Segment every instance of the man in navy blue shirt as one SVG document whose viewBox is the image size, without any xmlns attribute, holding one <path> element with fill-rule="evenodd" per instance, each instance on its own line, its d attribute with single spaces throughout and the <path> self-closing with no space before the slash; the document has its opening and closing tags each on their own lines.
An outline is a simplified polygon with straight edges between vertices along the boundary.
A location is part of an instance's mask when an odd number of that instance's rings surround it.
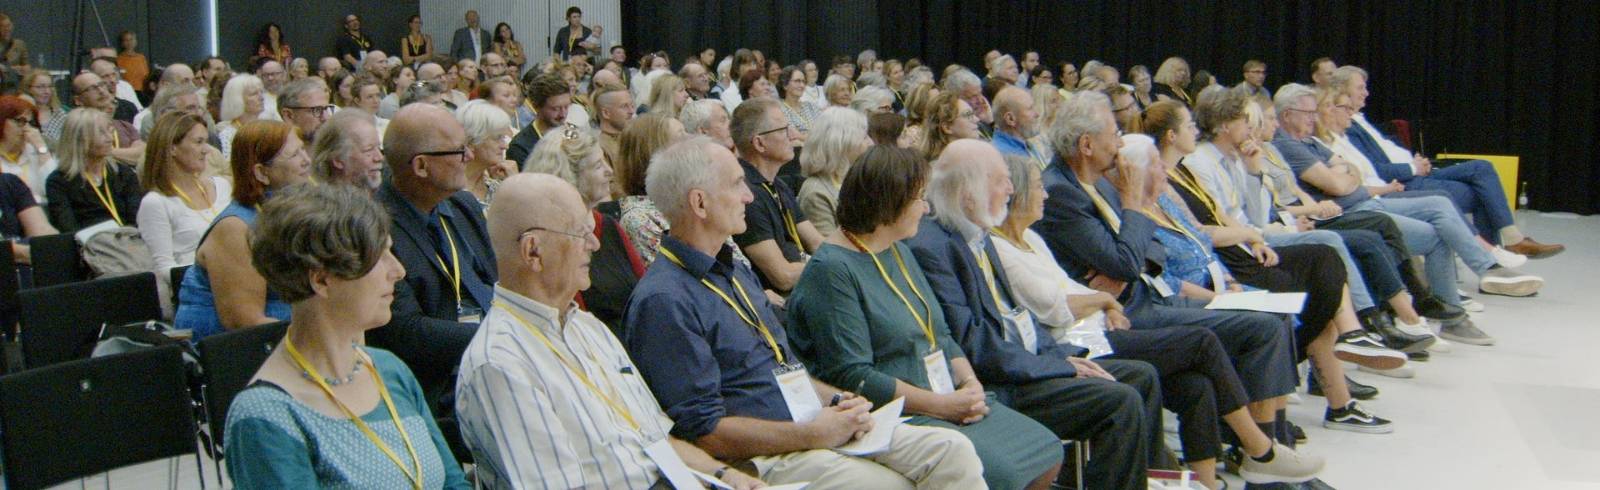
<svg viewBox="0 0 1600 490">
<path fill-rule="evenodd" d="M 829 451 L 872 429 L 871 402 L 810 377 L 787 340 L 786 333 L 750 270 L 734 261 L 726 239 L 745 228 L 745 208 L 754 198 L 739 164 L 731 152 L 704 136 L 677 143 L 653 157 L 646 192 L 672 225 L 662 240 L 659 255 L 638 284 L 625 311 L 623 343 L 666 413 L 675 421 L 671 435 L 689 441 L 724 460 L 750 460 L 762 479 L 772 483 L 808 481 L 820 487 L 902 488 L 912 484 L 955 482 L 951 488 L 981 487 L 981 466 L 971 444 L 958 432 L 942 428 L 898 426 L 888 451 L 861 459 Z M 818 400 L 836 399 L 839 403 L 822 406 Z"/>
</svg>

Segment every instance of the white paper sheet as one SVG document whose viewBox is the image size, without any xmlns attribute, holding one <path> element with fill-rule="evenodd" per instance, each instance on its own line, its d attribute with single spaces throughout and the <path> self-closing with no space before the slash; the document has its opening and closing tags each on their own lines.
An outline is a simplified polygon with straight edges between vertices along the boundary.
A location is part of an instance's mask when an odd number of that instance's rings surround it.
<svg viewBox="0 0 1600 490">
<path fill-rule="evenodd" d="M 1246 291 L 1248 292 L 1228 293 L 1218 295 L 1204 308 L 1218 310 L 1243 310 L 1289 314 L 1297 314 L 1302 311 L 1306 297 L 1306 293 L 1273 293 L 1265 291 Z"/>
<path fill-rule="evenodd" d="M 852 456 L 867 456 L 887 450 L 892 441 L 893 432 L 902 422 L 900 417 L 903 410 L 904 398 L 898 398 L 873 411 L 872 415 L 874 424 L 873 429 L 861 438 L 843 446 L 834 449 L 838 452 Z"/>
</svg>

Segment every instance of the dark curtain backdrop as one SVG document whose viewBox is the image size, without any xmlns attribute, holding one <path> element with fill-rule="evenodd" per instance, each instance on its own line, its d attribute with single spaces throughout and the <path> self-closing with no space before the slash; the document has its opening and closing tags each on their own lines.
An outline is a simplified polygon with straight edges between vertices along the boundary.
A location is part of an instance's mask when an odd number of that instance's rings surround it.
<svg viewBox="0 0 1600 490">
<path fill-rule="evenodd" d="M 364 31 L 376 48 L 392 55 L 398 52 L 400 41 L 407 31 L 406 19 L 419 13 L 419 0 L 327 0 L 305 1 L 270 0 L 218 0 L 219 18 L 219 55 L 229 61 L 237 72 L 246 70 L 245 61 L 254 54 L 255 42 L 259 29 L 268 22 L 279 23 L 296 57 L 307 58 L 314 72 L 317 58 L 335 55 L 335 43 L 343 30 L 342 20 L 346 14 L 354 13 L 361 17 Z"/>
<path fill-rule="evenodd" d="M 873 47 L 884 58 L 919 58 L 936 66 L 954 62 L 976 67 L 985 51 L 994 47 L 1013 54 L 1037 49 L 1046 63 L 1100 59 L 1122 70 L 1140 63 L 1154 70 L 1167 55 L 1184 56 L 1195 70 L 1211 70 L 1223 84 L 1239 82 L 1242 62 L 1253 57 L 1269 63 L 1268 86 L 1307 80 L 1310 61 L 1322 56 L 1366 68 L 1372 75 L 1367 115 L 1374 123 L 1399 118 L 1411 120 L 1422 130 L 1428 152 L 1519 154 L 1522 180 L 1527 182 L 1531 209 L 1600 213 L 1600 176 L 1593 148 L 1600 135 L 1600 74 L 1595 59 L 1600 53 L 1600 2 L 1483 0 L 1470 2 L 1439 0 L 1395 1 L 1313 1 L 1230 0 L 1187 2 L 1144 0 L 1021 1 L 879 0 L 658 0 L 623 2 L 623 40 L 633 54 L 664 49 L 676 60 L 710 46 L 722 56 L 741 46 L 759 49 L 787 64 L 807 57 L 819 61 Z"/>
</svg>

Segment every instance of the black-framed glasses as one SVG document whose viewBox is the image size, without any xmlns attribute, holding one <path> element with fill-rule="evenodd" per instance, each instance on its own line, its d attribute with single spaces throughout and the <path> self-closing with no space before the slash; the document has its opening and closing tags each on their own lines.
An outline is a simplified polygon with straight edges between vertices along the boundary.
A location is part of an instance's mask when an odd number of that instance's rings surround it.
<svg viewBox="0 0 1600 490">
<path fill-rule="evenodd" d="M 466 156 L 469 151 L 467 147 L 464 146 L 454 150 L 443 150 L 423 152 L 416 153 L 415 156 L 428 156 L 432 157 L 455 156 L 459 156 L 462 161 L 468 160 Z"/>
<path fill-rule="evenodd" d="M 325 116 L 333 114 L 337 106 L 331 105 L 311 106 L 290 106 L 286 105 L 281 107 L 290 110 L 297 110 L 312 111 L 314 115 Z"/>
<path fill-rule="evenodd" d="M 757 133 L 756 136 L 762 136 L 780 131 L 786 131 L 792 128 L 792 124 L 786 124 L 783 126 L 763 131 Z"/>
</svg>

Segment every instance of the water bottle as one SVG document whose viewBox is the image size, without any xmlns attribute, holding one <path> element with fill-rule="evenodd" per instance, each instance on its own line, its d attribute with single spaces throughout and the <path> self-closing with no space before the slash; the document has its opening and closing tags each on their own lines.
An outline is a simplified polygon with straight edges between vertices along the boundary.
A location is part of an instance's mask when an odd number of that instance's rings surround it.
<svg viewBox="0 0 1600 490">
<path fill-rule="evenodd" d="M 1528 205 L 1527 187 L 1528 183 L 1524 180 L 1521 184 L 1521 191 L 1520 191 L 1517 199 L 1518 209 L 1525 209 Z"/>
</svg>

